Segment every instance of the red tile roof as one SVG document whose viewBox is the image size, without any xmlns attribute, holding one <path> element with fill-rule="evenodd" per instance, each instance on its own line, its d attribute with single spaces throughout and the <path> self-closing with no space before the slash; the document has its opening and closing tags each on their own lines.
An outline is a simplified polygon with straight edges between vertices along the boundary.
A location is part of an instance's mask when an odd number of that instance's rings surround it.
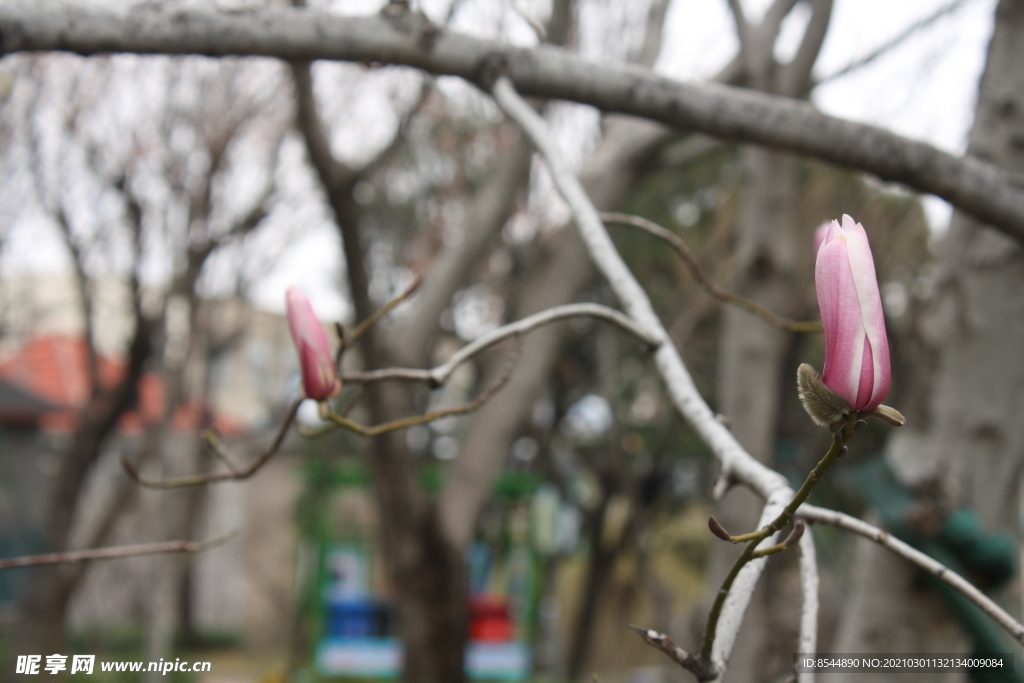
<svg viewBox="0 0 1024 683">
<path fill-rule="evenodd" d="M 11 355 L 0 359 L 0 377 L 20 386 L 56 405 L 59 409 L 42 417 L 40 424 L 45 431 L 67 432 L 73 430 L 77 423 L 79 410 L 88 398 L 90 391 L 85 338 L 62 335 L 34 337 Z M 122 432 L 139 433 L 143 427 L 158 424 L 165 410 L 165 389 L 163 377 L 155 373 L 145 373 L 139 383 L 139 399 L 135 408 L 123 415 L 118 427 Z M 208 408 L 203 401 L 193 401 L 177 409 L 172 420 L 173 428 L 183 432 L 194 432 L 200 428 Z M 99 379 L 101 386 L 110 387 L 118 382 L 126 370 L 124 358 L 100 356 L 98 360 Z M 237 421 L 215 414 L 212 423 L 223 435 L 236 435 L 242 432 L 242 427 Z"/>
</svg>

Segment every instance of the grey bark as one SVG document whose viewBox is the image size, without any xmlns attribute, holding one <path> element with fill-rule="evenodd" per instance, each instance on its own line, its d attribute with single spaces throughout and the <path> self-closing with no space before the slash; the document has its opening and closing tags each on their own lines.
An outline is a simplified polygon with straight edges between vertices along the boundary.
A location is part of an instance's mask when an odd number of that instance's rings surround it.
<svg viewBox="0 0 1024 683">
<path fill-rule="evenodd" d="M 857 124 L 821 114 L 808 104 L 766 94 L 718 86 L 679 83 L 636 67 L 592 63 L 554 47 L 520 48 L 480 40 L 441 29 L 415 13 L 399 13 L 366 18 L 345 17 L 304 9 L 268 9 L 228 12 L 147 5 L 122 14 L 56 2 L 0 5 L 0 54 L 30 50 L 63 50 L 86 54 L 109 52 L 271 56 L 297 60 L 326 59 L 408 65 L 433 73 L 455 75 L 486 85 L 502 72 L 509 77 L 522 95 L 573 100 L 613 112 L 631 114 L 726 139 L 753 143 L 815 157 L 873 173 L 886 180 L 904 183 L 922 192 L 935 194 L 1008 234 L 1024 238 L 1024 192 L 1021 177 L 973 157 L 959 158 L 875 127 Z"/>
<path fill-rule="evenodd" d="M 902 481 L 910 486 L 936 482 L 948 507 L 969 505 L 979 514 L 986 529 L 1015 529 L 1017 522 L 1018 479 L 1024 459 L 1024 366 L 1019 359 L 1024 340 L 1024 258 L 1019 244 L 960 211 L 955 213 L 940 258 L 941 271 L 935 295 L 927 302 L 921 332 L 927 346 L 921 356 L 928 381 L 914 386 L 908 401 L 908 425 L 889 440 L 888 459 Z M 859 580 L 850 595 L 837 638 L 836 652 L 892 652 L 894 647 L 921 645 L 925 651 L 961 652 L 968 643 L 935 594 L 915 589 L 915 572 L 866 542 L 858 544 Z M 969 152 L 1017 173 L 1024 171 L 1024 29 L 1024 4 L 1016 0 L 1002 0 L 999 4 L 969 144 Z M 865 608 L 868 603 L 879 605 L 877 611 Z M 963 680 L 952 675 L 938 680 Z"/>
</svg>

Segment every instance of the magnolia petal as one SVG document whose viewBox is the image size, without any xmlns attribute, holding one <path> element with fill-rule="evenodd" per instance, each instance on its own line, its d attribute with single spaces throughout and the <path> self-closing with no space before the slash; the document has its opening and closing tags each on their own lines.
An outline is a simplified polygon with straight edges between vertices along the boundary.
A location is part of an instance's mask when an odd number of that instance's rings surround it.
<svg viewBox="0 0 1024 683">
<path fill-rule="evenodd" d="M 869 396 L 858 397 L 859 409 L 869 410 L 879 404 L 887 395 L 891 381 L 891 367 L 884 319 L 884 315 L 873 258 L 865 230 L 862 225 L 854 222 L 847 214 L 843 218 L 847 236 L 848 254 L 861 314 L 863 328 L 871 351 L 872 389 Z"/>
<path fill-rule="evenodd" d="M 826 342 L 826 358 L 821 381 L 851 404 L 853 410 L 870 410 L 882 402 L 889 389 L 891 380 L 890 360 L 880 296 L 872 255 L 863 226 L 854 222 L 848 215 L 844 215 L 842 227 L 835 220 L 826 228 L 824 241 L 817 252 L 815 279 Z"/>
<path fill-rule="evenodd" d="M 859 391 L 864 343 L 864 334 L 854 282 L 849 262 L 845 235 L 840 234 L 824 244 L 819 252 L 815 272 L 815 279 L 819 305 L 825 334 L 826 356 L 822 377 L 825 384 L 855 408 Z"/>
</svg>

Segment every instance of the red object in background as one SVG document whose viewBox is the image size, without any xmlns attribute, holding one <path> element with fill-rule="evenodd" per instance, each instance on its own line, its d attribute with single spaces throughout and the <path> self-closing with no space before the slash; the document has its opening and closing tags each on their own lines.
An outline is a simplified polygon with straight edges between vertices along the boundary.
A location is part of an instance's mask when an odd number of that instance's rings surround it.
<svg viewBox="0 0 1024 683">
<path fill-rule="evenodd" d="M 513 639 L 513 626 L 507 602 L 501 599 L 490 596 L 474 596 L 470 601 L 470 640 L 493 642 L 500 641 L 508 641 Z"/>
<path fill-rule="evenodd" d="M 31 338 L 14 353 L 0 358 L 0 377 L 28 390 L 53 404 L 55 409 L 41 416 L 40 425 L 43 431 L 65 433 L 72 431 L 77 427 L 79 412 L 91 393 L 85 339 L 80 336 L 51 335 Z M 144 427 L 159 423 L 165 410 L 163 378 L 156 373 L 146 373 L 139 380 L 137 404 L 120 418 L 119 429 L 122 433 L 139 434 Z M 203 425 L 210 408 L 201 402 L 193 401 L 177 408 L 173 417 L 173 428 L 184 433 L 195 433 Z M 124 358 L 99 355 L 98 360 L 99 383 L 105 387 L 115 386 L 125 372 Z M 242 425 L 231 419 L 215 413 L 212 417 L 213 426 L 224 436 L 234 436 L 243 432 Z"/>
</svg>

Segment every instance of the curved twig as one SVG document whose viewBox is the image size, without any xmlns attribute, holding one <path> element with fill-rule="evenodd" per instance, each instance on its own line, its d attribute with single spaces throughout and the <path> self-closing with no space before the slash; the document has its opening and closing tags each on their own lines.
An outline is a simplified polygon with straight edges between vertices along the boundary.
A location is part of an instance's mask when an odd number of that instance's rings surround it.
<svg viewBox="0 0 1024 683">
<path fill-rule="evenodd" d="M 829 524 L 864 537 L 875 542 L 941 580 L 959 592 L 976 605 L 1007 631 L 1018 642 L 1024 645 L 1024 624 L 1020 623 L 971 583 L 943 564 L 879 528 L 861 520 L 837 511 L 830 510 L 811 505 L 804 505 L 797 512 L 797 516 L 809 521 Z"/>
<path fill-rule="evenodd" d="M 434 387 L 444 384 L 456 368 L 476 355 L 509 337 L 521 335 L 539 327 L 572 317 L 588 316 L 612 323 L 651 347 L 658 346 L 658 341 L 629 317 L 609 307 L 591 303 L 581 303 L 557 306 L 505 325 L 483 335 L 458 351 L 446 363 L 429 370 L 406 368 L 391 368 L 346 374 L 342 378 L 343 382 L 366 383 L 387 380 L 405 380 L 426 382 Z"/>
<path fill-rule="evenodd" d="M 189 475 L 162 480 L 150 479 L 142 476 L 134 463 L 126 458 L 122 459 L 122 465 L 128 476 L 140 485 L 148 488 L 165 489 L 185 487 L 232 480 L 242 480 L 251 476 L 265 464 L 279 450 L 282 443 L 303 399 L 296 399 L 291 405 L 270 446 L 247 467 L 240 468 L 227 453 L 215 432 L 207 432 L 204 437 L 208 446 L 214 453 L 228 468 L 228 472 Z"/>
<path fill-rule="evenodd" d="M 918 32 L 930 26 L 939 20 L 960 9 L 969 0 L 953 0 L 931 14 L 915 22 L 893 37 L 873 50 L 838 69 L 822 77 L 816 82 L 815 86 L 836 80 L 873 63 L 879 58 L 904 44 L 906 40 Z"/>
<path fill-rule="evenodd" d="M 365 426 L 335 412 L 326 412 L 321 417 L 334 423 L 337 428 L 343 428 L 365 437 L 374 437 L 389 432 L 429 423 L 440 419 L 468 414 L 477 410 L 504 386 L 510 378 L 518 359 L 519 343 L 515 344 L 501 376 L 489 387 L 473 401 L 465 405 L 449 408 L 438 409 L 422 415 L 399 419 L 370 427 Z M 320 436 L 335 430 L 330 428 L 325 428 L 306 436 Z"/>
<path fill-rule="evenodd" d="M 223 544 L 238 534 L 237 530 L 199 542 L 176 541 L 98 548 L 0 559 L 0 570 L 60 564 L 138 556 L 152 554 L 177 552 L 194 553 Z"/>
<path fill-rule="evenodd" d="M 422 281 L 421 275 L 416 275 L 408 287 L 400 294 L 388 302 L 370 317 L 360 323 L 345 338 L 343 336 L 342 349 L 353 344 L 361 338 L 366 331 L 375 325 L 385 316 L 411 296 L 418 288 Z"/>
<path fill-rule="evenodd" d="M 698 284 L 712 297 L 724 303 L 733 305 L 761 318 L 775 327 L 793 332 L 804 333 L 820 333 L 823 329 L 820 321 L 797 321 L 782 317 L 770 310 L 740 295 L 734 293 L 716 284 L 704 273 L 696 257 L 683 240 L 676 234 L 655 222 L 640 216 L 621 213 L 602 212 L 599 217 L 607 224 L 615 224 L 626 225 L 638 228 L 670 244 L 679 255 Z"/>
</svg>

